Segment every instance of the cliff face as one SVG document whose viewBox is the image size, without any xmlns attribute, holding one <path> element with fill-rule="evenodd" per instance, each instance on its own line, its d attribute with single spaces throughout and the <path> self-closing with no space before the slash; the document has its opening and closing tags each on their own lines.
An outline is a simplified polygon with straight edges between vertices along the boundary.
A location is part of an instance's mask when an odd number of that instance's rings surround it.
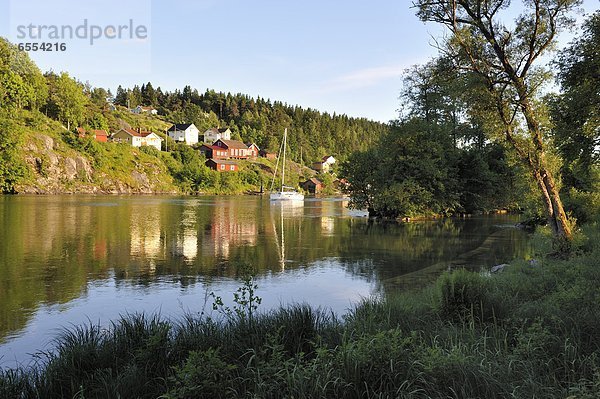
<svg viewBox="0 0 600 399">
<path fill-rule="evenodd" d="M 159 160 L 149 161 L 136 149 L 127 148 L 131 153 L 131 159 L 115 159 L 111 162 L 104 162 L 101 166 L 95 159 L 71 149 L 62 141 L 43 134 L 38 134 L 26 141 L 23 150 L 23 157 L 30 171 L 30 177 L 17 186 L 17 192 L 24 194 L 66 194 L 77 193 L 100 194 L 135 194 L 176 193 L 177 191 L 170 176 L 166 172 L 165 167 Z"/>
</svg>

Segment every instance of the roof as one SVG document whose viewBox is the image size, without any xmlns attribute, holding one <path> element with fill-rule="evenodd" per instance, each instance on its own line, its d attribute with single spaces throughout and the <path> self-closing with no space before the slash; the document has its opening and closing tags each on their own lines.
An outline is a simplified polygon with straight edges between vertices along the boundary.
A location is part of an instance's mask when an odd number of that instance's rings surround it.
<svg viewBox="0 0 600 399">
<path fill-rule="evenodd" d="M 171 126 L 168 130 L 169 131 L 184 131 L 188 129 L 194 123 L 189 123 L 185 124 L 175 124 Z"/>
<path fill-rule="evenodd" d="M 248 149 L 248 147 L 243 143 L 239 141 L 235 140 L 230 140 L 221 139 L 217 140 L 220 141 L 227 145 L 227 147 L 231 148 L 242 149 Z"/>
<path fill-rule="evenodd" d="M 302 184 L 306 184 L 310 182 L 311 182 L 316 185 L 322 185 L 323 183 L 317 179 L 315 178 L 311 178 L 309 179 Z"/>
<path fill-rule="evenodd" d="M 224 151 L 226 150 L 222 148 L 217 146 L 204 144 L 200 147 L 202 148 L 203 147 L 214 150 L 220 151 Z"/>
<path fill-rule="evenodd" d="M 97 136 L 108 136 L 108 132 L 106 130 L 94 129 L 87 130 L 81 127 L 79 127 L 76 129 L 79 134 L 83 134 L 92 133 Z"/>
<path fill-rule="evenodd" d="M 139 137 L 146 137 L 153 133 L 154 132 L 142 131 L 138 132 L 138 131 L 131 129 L 122 129 L 120 130 L 124 131 L 132 136 Z"/>
<path fill-rule="evenodd" d="M 334 160 L 336 159 L 332 156 L 330 155 L 326 155 L 328 156 L 324 156 L 322 159 L 322 162 L 326 162 L 329 158 L 333 158 Z"/>
<path fill-rule="evenodd" d="M 108 136 L 108 132 L 104 130 L 92 129 L 91 132 L 95 134 L 97 136 Z"/>
<path fill-rule="evenodd" d="M 223 133 L 230 129 L 228 128 L 210 128 L 209 130 L 208 128 L 206 132 L 205 130 L 205 133 L 210 132 L 214 134 L 219 133 Z"/>
<path fill-rule="evenodd" d="M 251 146 L 255 146 L 260 152 L 260 147 L 255 143 L 251 142 L 253 143 L 245 143 L 248 148 L 250 148 Z"/>
<path fill-rule="evenodd" d="M 207 162 L 211 161 L 217 164 L 233 165 L 237 165 L 237 162 L 229 160 L 215 159 L 210 158 Z"/>
<path fill-rule="evenodd" d="M 155 108 L 151 106 L 141 106 L 139 107 L 143 110 L 154 110 Z"/>
</svg>

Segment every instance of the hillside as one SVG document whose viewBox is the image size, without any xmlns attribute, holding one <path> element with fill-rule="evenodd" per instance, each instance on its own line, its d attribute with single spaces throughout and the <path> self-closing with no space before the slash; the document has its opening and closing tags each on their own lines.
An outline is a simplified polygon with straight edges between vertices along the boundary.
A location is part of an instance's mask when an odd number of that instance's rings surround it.
<svg viewBox="0 0 600 399">
<path fill-rule="evenodd" d="M 80 138 L 56 122 L 39 113 L 21 111 L 10 118 L 10 130 L 19 136 L 19 149 L 16 161 L 24 168 L 21 179 L 12 189 L 17 193 L 56 194 L 60 193 L 129 194 L 173 193 L 235 194 L 261 190 L 261 185 L 266 189 L 270 186 L 275 165 L 273 160 L 262 159 L 239 161 L 240 169 L 239 173 L 220 173 L 204 167 L 204 158 L 195 150 L 183 145 L 177 145 L 171 152 L 157 151 L 149 147 L 135 148 L 123 143 L 99 143 L 87 138 Z M 315 172 L 290 161 L 287 170 L 289 183 L 296 185 L 300 179 L 313 176 Z M 117 119 L 124 126 L 144 124 L 161 124 L 160 119 L 130 114 L 127 122 Z"/>
<path fill-rule="evenodd" d="M 211 193 L 234 194 L 257 191 L 270 186 L 275 162 L 264 159 L 240 162 L 238 173 L 219 173 L 204 166 L 205 159 L 196 149 L 176 143 L 166 137 L 164 132 L 175 122 L 195 123 L 200 131 L 220 126 L 229 126 L 234 139 L 256 143 L 263 149 L 274 151 L 278 149 L 284 128 L 290 128 L 288 185 L 297 185 L 300 180 L 315 176 L 315 172 L 307 167 L 325 155 L 335 155 L 338 161 L 346 159 L 354 149 L 367 148 L 388 129 L 385 124 L 339 115 L 332 115 L 239 94 L 233 95 L 208 91 L 202 95 L 188 87 L 181 91 L 163 93 L 160 88 L 154 90 L 150 83 L 129 90 L 119 89 L 113 110 L 107 100 L 112 95 L 107 90 L 81 84 L 64 72 L 43 74 L 27 54 L 0 37 L 0 174 L 0 193 Z M 96 142 L 91 139 L 77 137 L 76 127 L 105 130 L 113 133 L 123 128 L 139 129 L 154 132 L 164 140 L 161 152 L 149 147 L 133 147 L 126 144 Z M 123 103 L 133 108 L 137 105 L 152 105 L 160 111 L 158 115 L 133 114 Z"/>
</svg>

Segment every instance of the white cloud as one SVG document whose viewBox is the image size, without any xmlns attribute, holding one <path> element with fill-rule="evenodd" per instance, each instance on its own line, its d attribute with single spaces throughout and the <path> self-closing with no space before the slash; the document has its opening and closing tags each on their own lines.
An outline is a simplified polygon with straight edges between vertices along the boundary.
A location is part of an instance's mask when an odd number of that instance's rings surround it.
<svg viewBox="0 0 600 399">
<path fill-rule="evenodd" d="M 410 66 L 406 64 L 401 64 L 397 65 L 392 65 L 366 68 L 354 71 L 335 78 L 325 83 L 321 88 L 322 90 L 330 92 L 335 91 L 340 91 L 364 88 L 375 86 L 383 82 L 391 80 L 399 79 L 402 75 L 405 69 Z"/>
</svg>

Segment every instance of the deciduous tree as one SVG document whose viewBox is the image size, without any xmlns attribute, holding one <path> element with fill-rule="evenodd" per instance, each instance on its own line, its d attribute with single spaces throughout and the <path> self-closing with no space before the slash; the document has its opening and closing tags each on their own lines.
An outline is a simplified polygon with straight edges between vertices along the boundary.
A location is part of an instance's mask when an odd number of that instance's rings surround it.
<svg viewBox="0 0 600 399">
<path fill-rule="evenodd" d="M 556 238 L 567 249 L 572 238 L 571 225 L 565 213 L 558 188 L 546 158 L 547 145 L 538 98 L 539 88 L 548 76 L 547 71 L 537 66 L 536 61 L 553 47 L 557 33 L 573 23 L 568 14 L 579 4 L 580 0 L 534 0 L 522 1 L 524 11 L 514 22 L 514 27 L 510 27 L 501 21 L 501 13 L 510 6 L 511 0 L 418 0 L 413 3 L 418 7 L 417 15 L 423 20 L 444 24 L 453 34 L 441 50 L 454 60 L 456 66 L 467 73 L 475 74 L 487 91 L 490 108 L 490 122 L 487 126 L 502 134 L 528 168 L 539 189 L 544 201 L 548 222 Z"/>
</svg>

